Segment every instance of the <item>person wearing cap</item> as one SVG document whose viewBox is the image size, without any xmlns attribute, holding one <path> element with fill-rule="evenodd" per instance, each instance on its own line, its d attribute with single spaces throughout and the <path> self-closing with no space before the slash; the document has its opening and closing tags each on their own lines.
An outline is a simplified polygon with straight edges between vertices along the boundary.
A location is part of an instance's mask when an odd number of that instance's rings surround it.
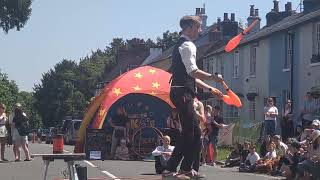
<svg viewBox="0 0 320 180">
<path fill-rule="evenodd" d="M 115 153 L 115 159 L 122 160 L 129 160 L 129 151 L 126 145 L 126 143 L 127 143 L 125 139 L 121 139 L 120 142 L 120 146 L 117 147 Z"/>
<path fill-rule="evenodd" d="M 183 158 L 183 162 L 179 170 L 190 173 L 187 175 L 196 176 L 198 175 L 192 171 L 192 165 L 194 161 L 194 154 L 201 151 L 201 142 L 200 138 L 201 134 L 199 126 L 199 120 L 193 106 L 193 102 L 197 93 L 196 86 L 209 91 L 219 99 L 222 99 L 223 95 L 219 90 L 203 82 L 203 80 L 213 80 L 222 83 L 223 79 L 221 75 L 210 74 L 203 71 L 198 68 L 196 62 L 196 55 L 197 49 L 193 41 L 197 39 L 201 31 L 201 18 L 198 16 L 185 16 L 180 19 L 181 35 L 173 49 L 172 56 L 172 61 L 170 69 L 172 75 L 171 79 L 170 98 L 173 103 L 176 107 L 179 115 L 182 127 L 181 137 L 177 144 L 169 161 L 167 171 L 162 176 L 173 176 L 177 170 L 177 167 Z M 186 178 L 188 177 L 181 177 L 181 179 Z"/>
<path fill-rule="evenodd" d="M 175 147 L 170 145 L 171 139 L 169 136 L 163 136 L 162 141 L 163 145 L 162 146 L 158 146 L 152 153 L 152 154 L 155 158 L 155 169 L 157 174 L 161 174 L 165 169 L 165 168 L 167 165 L 167 163 L 170 158 Z"/>
<path fill-rule="evenodd" d="M 307 150 L 307 151 L 303 156 L 304 158 L 308 158 L 302 162 L 298 164 L 298 174 L 297 178 L 301 178 L 305 171 L 306 172 L 310 173 L 314 179 L 316 179 L 320 178 L 320 170 L 319 172 L 320 166 L 320 131 L 318 130 L 314 130 L 311 135 L 310 138 L 310 145 Z"/>
<path fill-rule="evenodd" d="M 11 127 L 11 135 L 13 147 L 13 150 L 15 158 L 17 157 L 17 146 L 15 142 L 20 136 L 18 131 L 14 125 L 13 120 L 15 116 L 15 111 L 21 109 L 21 105 L 20 103 L 16 103 L 15 106 L 14 111 L 9 115 L 9 119 L 8 119 L 10 127 Z M 25 112 L 24 115 L 26 115 Z"/>
</svg>

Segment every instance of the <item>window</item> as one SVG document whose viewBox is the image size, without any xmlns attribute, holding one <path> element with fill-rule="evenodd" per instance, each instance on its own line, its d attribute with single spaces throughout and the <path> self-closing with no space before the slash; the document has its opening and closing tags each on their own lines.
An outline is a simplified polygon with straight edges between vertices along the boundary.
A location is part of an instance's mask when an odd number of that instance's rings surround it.
<svg viewBox="0 0 320 180">
<path fill-rule="evenodd" d="M 227 116 L 231 118 L 239 117 L 239 112 L 238 108 L 237 108 L 233 106 L 227 106 L 227 111 L 228 109 Z"/>
<path fill-rule="evenodd" d="M 208 67 L 208 72 L 212 74 L 213 72 L 213 58 L 210 58 L 208 64 L 209 64 Z"/>
<path fill-rule="evenodd" d="M 320 21 L 319 23 L 315 23 L 313 26 L 313 55 L 311 61 L 311 63 L 319 63 L 320 61 Z"/>
<path fill-rule="evenodd" d="M 250 52 L 250 76 L 255 76 L 256 74 L 256 66 L 257 50 L 257 45 L 253 45 L 252 47 L 251 45 Z"/>
<path fill-rule="evenodd" d="M 286 56 L 284 64 L 284 69 L 290 69 L 293 56 L 293 34 L 288 34 L 286 37 Z"/>
<path fill-rule="evenodd" d="M 240 61 L 239 56 L 239 51 L 235 51 L 234 55 L 234 59 L 233 74 L 234 78 L 240 77 L 239 76 L 239 66 L 240 62 L 238 61 Z"/>
<path fill-rule="evenodd" d="M 249 103 L 249 117 L 251 122 L 256 120 L 256 103 L 255 98 L 253 101 L 249 101 L 250 105 Z"/>
</svg>

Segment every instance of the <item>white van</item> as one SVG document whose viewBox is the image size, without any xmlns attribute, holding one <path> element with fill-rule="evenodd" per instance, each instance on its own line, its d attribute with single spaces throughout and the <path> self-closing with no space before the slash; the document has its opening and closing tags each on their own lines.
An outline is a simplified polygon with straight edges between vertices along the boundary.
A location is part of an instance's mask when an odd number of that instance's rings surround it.
<svg viewBox="0 0 320 180">
<path fill-rule="evenodd" d="M 67 120 L 63 120 L 62 128 L 61 129 L 62 134 L 63 132 L 64 138 L 64 143 L 67 144 L 74 144 L 76 141 L 78 137 L 78 132 L 80 128 L 82 120 L 76 119 L 69 119 Z"/>
</svg>

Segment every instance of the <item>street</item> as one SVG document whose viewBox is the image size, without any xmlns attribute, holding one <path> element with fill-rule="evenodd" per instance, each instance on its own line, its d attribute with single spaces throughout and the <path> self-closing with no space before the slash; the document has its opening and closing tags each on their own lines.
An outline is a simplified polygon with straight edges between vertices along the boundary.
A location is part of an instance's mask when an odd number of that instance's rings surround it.
<svg viewBox="0 0 320 180">
<path fill-rule="evenodd" d="M 154 175 L 154 162 L 121 161 L 113 161 L 109 160 L 107 161 L 88 161 L 76 162 L 84 166 L 86 166 L 88 171 L 88 178 L 97 180 L 102 179 L 134 179 L 159 180 L 162 178 L 158 175 Z M 14 159 L 11 147 L 6 149 L 6 158 L 10 161 L 0 163 L 0 180 L 42 180 L 43 178 L 44 164 L 41 158 L 36 156 L 32 162 L 14 162 Z M 236 178 L 239 180 L 251 180 L 255 179 L 259 180 L 272 179 L 276 179 L 270 176 L 253 174 L 239 173 L 236 168 L 231 169 L 217 168 L 209 166 L 201 167 L 201 172 L 206 175 L 207 179 L 221 179 L 232 180 Z M 67 176 L 64 175 L 67 171 L 66 163 L 61 160 L 57 160 L 49 164 L 48 180 L 58 180 L 63 179 Z M 46 144 L 30 143 L 30 147 L 32 154 L 51 153 L 52 151 L 52 145 Z M 65 146 L 65 153 L 69 153 L 73 151 L 73 146 Z M 24 156 L 22 152 L 22 160 Z"/>
</svg>

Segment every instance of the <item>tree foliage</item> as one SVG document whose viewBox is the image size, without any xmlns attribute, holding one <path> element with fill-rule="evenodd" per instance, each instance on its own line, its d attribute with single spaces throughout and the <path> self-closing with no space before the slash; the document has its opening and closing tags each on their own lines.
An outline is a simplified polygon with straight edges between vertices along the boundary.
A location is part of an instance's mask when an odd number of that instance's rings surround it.
<svg viewBox="0 0 320 180">
<path fill-rule="evenodd" d="M 163 33 L 162 38 L 158 37 L 157 40 L 157 45 L 163 47 L 163 50 L 166 50 L 175 45 L 176 41 L 177 42 L 179 38 L 180 37 L 178 32 L 172 32 L 172 33 L 169 31 L 167 31 Z"/>
<path fill-rule="evenodd" d="M 0 0 L 0 26 L 4 31 L 6 34 L 10 30 L 15 28 L 19 31 L 22 27 L 23 28 L 27 21 L 30 17 L 32 9 L 31 8 L 32 0 Z"/>
</svg>

